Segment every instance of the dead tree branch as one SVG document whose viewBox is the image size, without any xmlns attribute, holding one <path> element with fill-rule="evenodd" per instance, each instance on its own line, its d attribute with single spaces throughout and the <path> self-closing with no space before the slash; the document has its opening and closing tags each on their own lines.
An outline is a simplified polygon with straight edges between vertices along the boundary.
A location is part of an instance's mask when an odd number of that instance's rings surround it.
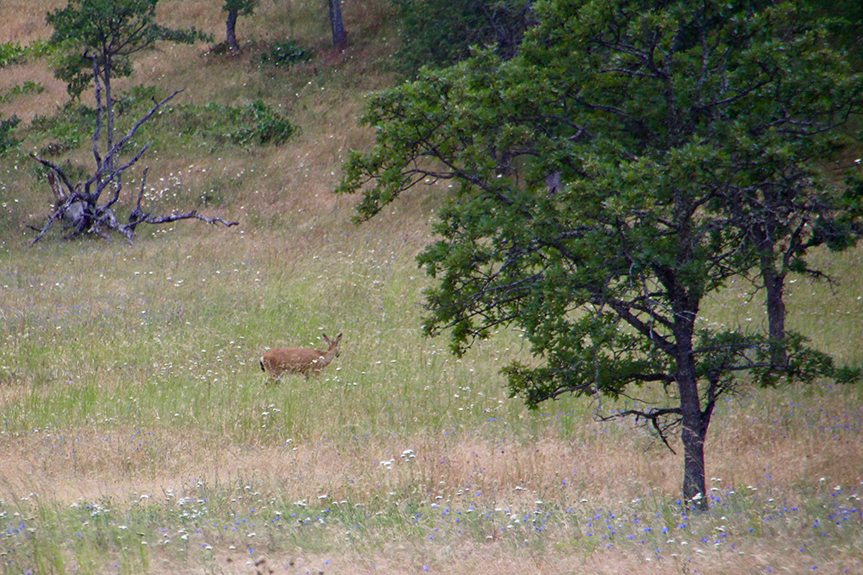
<svg viewBox="0 0 863 575">
<path fill-rule="evenodd" d="M 105 230 L 112 230 L 121 233 L 130 243 L 138 225 L 144 223 L 157 225 L 187 219 L 196 219 L 212 224 L 220 223 L 228 227 L 239 224 L 219 217 L 208 218 L 199 214 L 195 210 L 156 217 L 142 208 L 147 171 L 145 167 L 136 204 L 129 216 L 127 224 L 121 224 L 115 214 L 113 208 L 120 198 L 122 190 L 122 174 L 137 163 L 149 148 L 149 144 L 143 146 L 130 160 L 115 168 L 115 160 L 142 126 L 170 101 L 184 90 L 177 90 L 153 106 L 144 116 L 139 119 L 122 139 L 111 147 L 103 157 L 98 149 L 104 107 L 101 98 L 101 86 L 98 80 L 98 74 L 94 74 L 96 85 L 97 116 L 93 139 L 93 153 L 96 166 L 94 173 L 86 181 L 73 185 L 65 172 L 60 166 L 31 152 L 31 157 L 49 169 L 49 180 L 55 199 L 53 213 L 41 228 L 29 226 L 38 232 L 30 246 L 37 244 L 59 219 L 67 221 L 67 229 L 72 228 L 72 232 L 65 237 L 73 238 L 85 233 L 93 233 L 106 238 Z M 113 185 L 113 192 L 107 203 L 100 205 L 99 200 L 105 189 Z M 65 187 L 66 193 L 61 187 L 59 181 Z M 94 72 L 97 65 L 94 58 Z"/>
</svg>

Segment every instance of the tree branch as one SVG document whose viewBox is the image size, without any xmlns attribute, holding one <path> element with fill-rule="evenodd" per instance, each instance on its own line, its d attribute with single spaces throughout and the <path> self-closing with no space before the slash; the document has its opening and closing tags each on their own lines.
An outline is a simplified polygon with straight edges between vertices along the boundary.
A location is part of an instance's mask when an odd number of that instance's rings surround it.
<svg viewBox="0 0 863 575">
<path fill-rule="evenodd" d="M 649 421 L 662 441 L 671 452 L 676 455 L 676 453 L 670 445 L 668 441 L 668 432 L 679 426 L 682 421 L 682 409 L 678 408 L 660 408 L 647 411 L 633 409 L 629 410 L 621 411 L 609 416 L 599 416 L 600 421 L 604 422 L 634 416 L 637 424 L 640 419 Z M 677 416 L 669 422 L 663 424 L 663 420 L 670 416 Z"/>
</svg>

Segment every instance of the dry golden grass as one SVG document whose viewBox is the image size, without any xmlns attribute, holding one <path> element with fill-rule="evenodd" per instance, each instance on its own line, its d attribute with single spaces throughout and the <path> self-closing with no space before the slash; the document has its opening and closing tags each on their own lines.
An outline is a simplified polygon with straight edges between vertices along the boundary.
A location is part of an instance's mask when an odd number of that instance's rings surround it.
<svg viewBox="0 0 863 575">
<path fill-rule="evenodd" d="M 174 424 L 155 419 L 147 429 L 110 424 L 72 430 L 46 428 L 5 440 L 1 447 L 5 480 L 19 492 L 31 492 L 66 503 L 80 499 L 145 491 L 161 484 L 177 487 L 192 477 L 211 482 L 229 479 L 239 470 L 249 470 L 262 485 L 278 486 L 290 500 L 313 499 L 325 492 L 335 499 L 371 500 L 381 485 L 400 494 L 414 491 L 453 500 L 470 491 L 485 493 L 497 501 L 561 495 L 570 500 L 624 502 L 650 494 L 673 499 L 679 488 L 680 459 L 642 433 L 632 433 L 624 423 L 616 430 L 589 420 L 579 421 L 579 439 L 565 440 L 558 426 L 550 422 L 540 436 L 521 439 L 505 432 L 495 438 L 484 438 L 481 431 L 443 436 L 374 436 L 348 445 L 329 440 L 336 435 L 323 424 L 309 440 L 274 445 L 254 441 L 238 443 L 225 436 L 187 426 L 178 436 Z M 823 488 L 822 484 L 854 486 L 863 481 L 863 445 L 856 434 L 841 432 L 848 400 L 859 406 L 858 392 L 812 394 L 800 388 L 800 411 L 789 418 L 787 405 L 765 410 L 763 404 L 775 398 L 765 391 L 748 400 L 731 402 L 726 413 L 718 414 L 708 445 L 709 474 L 717 486 L 743 491 L 756 484 L 780 497 L 793 497 L 796 487 Z M 22 391 L 5 394 L 5 402 L 21 401 Z M 852 423 L 853 412 L 845 415 L 844 426 Z M 302 386 L 299 380 L 283 385 Z"/>
<path fill-rule="evenodd" d="M 31 122 L 37 113 L 44 115 L 63 105 L 68 98 L 64 83 L 56 79 L 51 71 L 42 63 L 34 63 L 0 69 L 0 95 L 15 86 L 23 86 L 26 81 L 37 82 L 46 88 L 43 92 L 24 94 L 12 99 L 8 103 L 0 102 L 0 117 L 5 118 L 16 116 L 25 122 Z"/>
<path fill-rule="evenodd" d="M 626 508 L 629 502 L 643 497 L 672 498 L 678 487 L 679 460 L 663 449 L 654 448 L 637 456 L 638 440 L 608 441 L 597 424 L 587 424 L 586 441 L 562 442 L 551 426 L 545 438 L 496 444 L 472 435 L 452 439 L 404 438 L 372 439 L 358 447 L 310 442 L 278 447 L 231 443 L 223 437 L 205 437 L 186 428 L 179 437 L 168 428 L 138 442 L 147 447 L 144 452 L 131 451 L 128 438 L 136 436 L 136 429 L 83 429 L 72 443 L 76 454 L 58 458 L 52 435 L 44 432 L 3 444 L 4 491 L 68 505 L 80 501 L 122 501 L 148 497 L 180 497 L 191 483 L 253 485 L 258 499 L 313 502 L 324 496 L 336 505 L 341 501 L 400 505 L 414 494 L 427 494 L 419 508 L 431 513 L 431 503 L 454 508 L 477 504 L 519 513 L 532 511 L 538 498 L 589 508 Z M 658 557 L 652 548 L 583 549 L 586 539 L 582 529 L 555 531 L 541 547 L 517 546 L 490 526 L 484 542 L 464 537 L 440 544 L 399 533 L 398 525 L 370 530 L 358 539 L 332 525 L 319 535 L 326 550 L 315 552 L 315 545 L 300 545 L 293 551 L 266 552 L 265 548 L 251 555 L 245 550 L 217 544 L 211 560 L 224 573 L 251 573 L 248 560 L 275 570 L 319 569 L 326 573 L 407 572 L 482 573 L 493 567 L 503 573 L 615 573 L 644 570 L 655 572 L 743 573 L 768 569 L 791 572 L 810 570 L 815 560 L 820 571 L 841 572 L 853 563 L 856 552 L 789 554 L 784 551 L 809 540 L 805 533 L 776 532 L 777 539 L 741 538 L 733 550 L 690 542 L 691 549 L 663 541 L 664 553 Z M 830 492 L 835 484 L 860 484 L 862 454 L 859 438 L 831 439 L 816 431 L 829 422 L 815 417 L 813 426 L 791 437 L 766 421 L 751 423 L 749 415 L 763 415 L 755 400 L 737 417 L 728 414 L 710 443 L 708 459 L 712 475 L 723 478 L 718 485 L 752 495 L 756 489 L 785 506 L 797 505 L 801 481 Z M 154 550 L 151 573 L 207 572 L 205 567 L 178 563 Z M 843 398 L 825 395 L 807 407 L 814 413 L 836 413 Z M 401 456 L 406 445 L 414 451 L 412 459 Z M 205 541 L 217 543 L 212 533 Z"/>
<path fill-rule="evenodd" d="M 5 42 L 18 43 L 26 45 L 36 40 L 49 37 L 52 31 L 45 21 L 45 17 L 48 12 L 64 7 L 67 3 L 63 0 L 42 0 L 35 2 L 24 0 L 3 0 L 3 21 L 0 25 L 0 41 Z"/>
</svg>

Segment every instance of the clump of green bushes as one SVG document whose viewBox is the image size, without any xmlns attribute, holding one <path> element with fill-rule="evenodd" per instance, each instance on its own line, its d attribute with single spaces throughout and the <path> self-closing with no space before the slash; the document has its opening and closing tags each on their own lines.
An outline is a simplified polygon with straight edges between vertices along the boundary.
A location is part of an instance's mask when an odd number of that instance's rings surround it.
<svg viewBox="0 0 863 575">
<path fill-rule="evenodd" d="M 229 143 L 245 147 L 253 145 L 280 144 L 286 141 L 295 133 L 296 129 L 291 122 L 274 111 L 272 107 L 257 99 L 250 104 L 239 106 L 229 106 L 213 102 L 203 105 L 191 105 L 179 107 L 174 112 L 179 115 L 180 132 L 185 135 L 195 135 L 220 143 Z"/>
</svg>

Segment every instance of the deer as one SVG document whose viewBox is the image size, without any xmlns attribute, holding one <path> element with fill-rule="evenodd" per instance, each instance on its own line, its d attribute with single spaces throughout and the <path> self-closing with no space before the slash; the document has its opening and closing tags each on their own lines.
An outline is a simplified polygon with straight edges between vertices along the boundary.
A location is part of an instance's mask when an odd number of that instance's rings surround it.
<svg viewBox="0 0 863 575">
<path fill-rule="evenodd" d="M 308 348 L 278 348 L 267 351 L 260 359 L 261 370 L 269 373 L 273 381 L 279 379 L 284 373 L 297 374 L 304 374 L 306 381 L 312 373 L 319 374 L 335 357 L 339 357 L 341 333 L 332 341 L 326 335 L 322 334 L 324 342 L 329 346 L 326 352 Z"/>
</svg>

